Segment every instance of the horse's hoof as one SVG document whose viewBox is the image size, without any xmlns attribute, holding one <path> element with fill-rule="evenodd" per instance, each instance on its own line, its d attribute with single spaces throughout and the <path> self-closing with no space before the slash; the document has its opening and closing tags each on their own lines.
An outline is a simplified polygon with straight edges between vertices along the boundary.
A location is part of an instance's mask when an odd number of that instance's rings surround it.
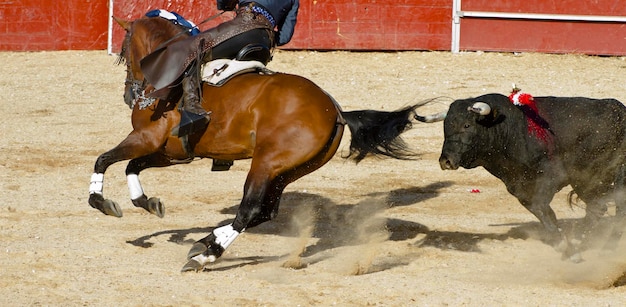
<svg viewBox="0 0 626 307">
<path fill-rule="evenodd" d="M 197 272 L 203 269 L 203 265 L 198 262 L 198 261 L 191 259 L 182 267 L 181 272 L 189 272 L 193 271 Z"/>
<path fill-rule="evenodd" d="M 159 218 L 163 218 L 164 216 L 165 211 L 164 206 L 160 199 L 155 197 L 151 197 L 148 201 L 148 211 L 153 214 L 159 217 Z"/>
<path fill-rule="evenodd" d="M 104 214 L 121 218 L 123 215 L 122 211 L 118 204 L 110 200 L 106 199 L 102 204 L 102 208 L 100 209 Z"/>
<path fill-rule="evenodd" d="M 197 242 L 195 243 L 194 243 L 192 247 L 188 253 L 187 258 L 188 260 L 192 260 L 193 257 L 200 255 L 206 252 L 208 249 L 206 245 L 202 243 Z"/>
</svg>

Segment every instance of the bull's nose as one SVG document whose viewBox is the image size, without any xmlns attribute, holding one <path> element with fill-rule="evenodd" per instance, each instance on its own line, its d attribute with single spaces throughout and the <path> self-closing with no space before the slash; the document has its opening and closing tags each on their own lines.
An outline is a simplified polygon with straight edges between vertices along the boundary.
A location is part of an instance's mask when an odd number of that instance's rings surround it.
<svg viewBox="0 0 626 307">
<path fill-rule="evenodd" d="M 454 170 L 458 167 L 455 167 L 450 159 L 446 156 L 442 154 L 439 159 L 440 166 L 442 170 Z"/>
</svg>

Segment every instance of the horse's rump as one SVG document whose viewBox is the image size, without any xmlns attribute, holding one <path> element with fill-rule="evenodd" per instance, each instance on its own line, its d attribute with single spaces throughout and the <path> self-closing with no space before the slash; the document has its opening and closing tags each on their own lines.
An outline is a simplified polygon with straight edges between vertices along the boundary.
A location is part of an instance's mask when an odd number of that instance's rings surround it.
<svg viewBox="0 0 626 307">
<path fill-rule="evenodd" d="M 226 159 L 241 159 L 250 158 L 254 148 L 264 142 L 271 142 L 273 146 L 284 146 L 285 150 L 297 143 L 301 143 L 305 140 L 289 139 L 303 133 L 308 136 L 308 143 L 330 138 L 334 126 L 340 122 L 340 112 L 333 99 L 313 82 L 300 76 L 281 73 L 270 74 L 246 73 L 235 77 L 222 86 L 217 87 L 204 83 L 203 88 L 203 107 L 211 113 L 211 120 L 200 142 L 207 145 L 195 149 L 197 155 L 209 155 L 213 158 Z M 304 139 L 301 135 L 297 139 Z"/>
</svg>

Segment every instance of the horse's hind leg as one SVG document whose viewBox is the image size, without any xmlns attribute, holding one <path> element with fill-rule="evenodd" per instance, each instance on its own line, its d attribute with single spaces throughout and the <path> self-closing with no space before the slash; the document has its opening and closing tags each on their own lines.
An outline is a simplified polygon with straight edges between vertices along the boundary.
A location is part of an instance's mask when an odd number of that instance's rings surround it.
<svg viewBox="0 0 626 307">
<path fill-rule="evenodd" d="M 266 196 L 272 181 L 268 171 L 256 172 L 253 166 L 244 185 L 244 194 L 234 221 L 232 224 L 227 225 L 216 228 L 206 237 L 194 243 L 187 256 L 188 261 L 182 269 L 182 272 L 193 271 L 198 271 L 204 268 L 207 263 L 215 262 L 238 236 L 254 221 L 256 225 L 271 219 L 273 215 L 271 213 L 280 200 L 280 196 L 285 186 L 279 187 L 274 192 L 279 194 L 272 197 Z"/>
<path fill-rule="evenodd" d="M 245 188 L 248 192 L 244 197 L 239 207 L 236 217 L 232 224 L 227 225 L 216 228 L 206 237 L 196 242 L 192 247 L 187 256 L 188 260 L 187 264 L 183 267 L 182 272 L 191 271 L 199 271 L 208 263 L 215 262 L 238 236 L 246 229 L 253 227 L 273 219 L 277 214 L 280 200 L 283 192 L 288 182 L 283 179 L 286 177 L 280 176 L 272 180 L 260 178 L 259 176 L 253 176 L 259 179 L 261 183 L 257 185 L 246 183 Z"/>
<path fill-rule="evenodd" d="M 291 161 L 262 158 L 260 154 L 253 158 L 252 165 L 244 186 L 244 194 L 235 219 L 232 224 L 219 227 L 215 229 L 206 237 L 196 242 L 188 253 L 188 261 L 181 271 L 199 271 L 208 263 L 216 261 L 230 245 L 245 229 L 253 227 L 270 220 L 276 216 L 283 191 L 288 184 L 316 170 L 330 160 L 338 148 L 343 131 L 343 125 L 337 125 L 328 143 L 318 153 L 307 160 L 301 156 L 293 155 Z M 316 149 L 311 149 L 307 152 L 315 152 Z M 301 160 L 295 160 L 298 156 Z M 306 148 L 301 148 L 306 152 Z"/>
</svg>

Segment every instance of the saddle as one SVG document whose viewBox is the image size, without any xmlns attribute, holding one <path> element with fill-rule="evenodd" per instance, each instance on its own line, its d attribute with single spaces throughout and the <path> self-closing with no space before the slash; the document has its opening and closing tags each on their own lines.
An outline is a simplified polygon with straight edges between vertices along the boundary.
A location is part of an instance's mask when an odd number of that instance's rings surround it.
<svg viewBox="0 0 626 307">
<path fill-rule="evenodd" d="M 253 72 L 264 74 L 274 74 L 274 72 L 266 68 L 265 64 L 271 60 L 271 53 L 266 46 L 249 44 L 240 51 L 235 59 L 218 59 L 208 62 L 203 66 L 202 79 L 205 83 L 214 86 L 221 86 L 234 77 L 243 74 Z"/>
<path fill-rule="evenodd" d="M 201 79 L 205 84 L 213 86 L 220 87 L 236 76 L 248 73 L 273 74 L 276 73 L 266 68 L 265 64 L 271 60 L 271 53 L 268 47 L 262 45 L 250 44 L 241 49 L 235 59 L 218 59 L 205 63 L 202 68 Z M 211 171 L 228 171 L 233 164 L 233 160 L 227 160 L 213 159 Z M 183 147 L 188 154 L 194 151 L 187 140 L 183 140 Z M 191 154 L 189 158 L 193 159 Z"/>
</svg>

